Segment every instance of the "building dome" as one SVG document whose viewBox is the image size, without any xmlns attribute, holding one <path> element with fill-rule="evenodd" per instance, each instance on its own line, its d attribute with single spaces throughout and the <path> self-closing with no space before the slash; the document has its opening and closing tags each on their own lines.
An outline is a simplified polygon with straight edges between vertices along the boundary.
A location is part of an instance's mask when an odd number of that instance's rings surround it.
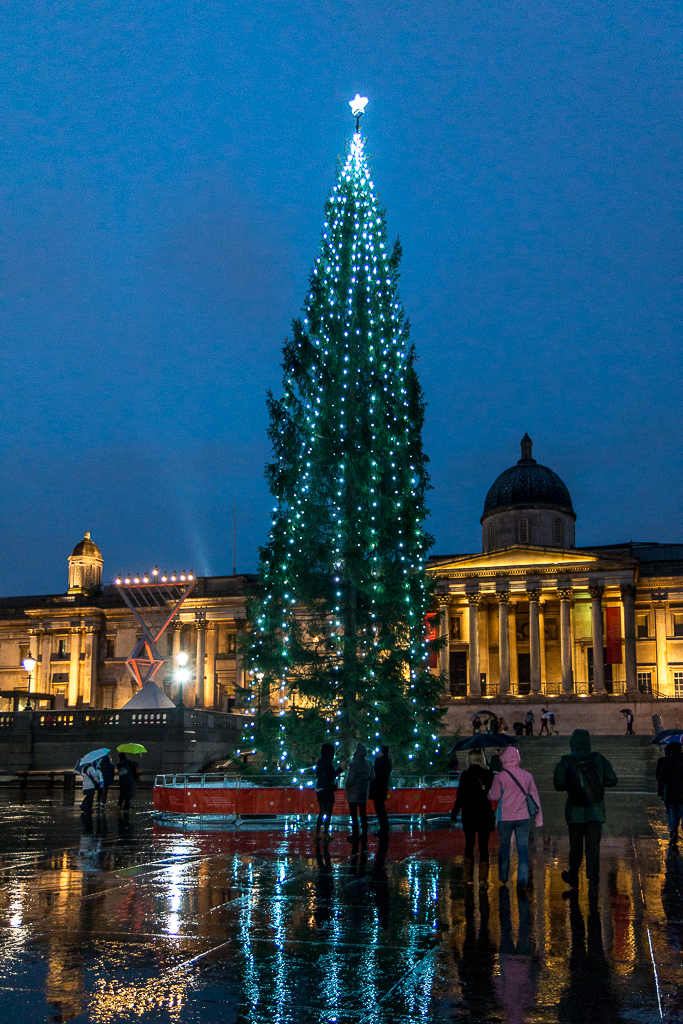
<svg viewBox="0 0 683 1024">
<path fill-rule="evenodd" d="M 90 532 L 86 531 L 83 538 L 74 548 L 70 557 L 87 556 L 102 559 L 102 553 L 98 546 L 92 541 Z"/>
<path fill-rule="evenodd" d="M 99 588 L 102 583 L 102 575 L 103 557 L 100 549 L 91 539 L 90 533 L 88 530 L 82 539 L 74 548 L 68 559 L 69 567 L 69 593 L 80 593 L 87 594 Z"/>
<path fill-rule="evenodd" d="M 574 548 L 574 522 L 576 517 L 568 489 L 559 476 L 548 467 L 540 465 L 532 456 L 532 441 L 526 433 L 521 442 L 521 457 L 517 464 L 504 471 L 494 482 L 487 493 L 481 520 L 483 531 L 483 551 L 499 548 L 516 543 L 569 548 Z"/>
</svg>

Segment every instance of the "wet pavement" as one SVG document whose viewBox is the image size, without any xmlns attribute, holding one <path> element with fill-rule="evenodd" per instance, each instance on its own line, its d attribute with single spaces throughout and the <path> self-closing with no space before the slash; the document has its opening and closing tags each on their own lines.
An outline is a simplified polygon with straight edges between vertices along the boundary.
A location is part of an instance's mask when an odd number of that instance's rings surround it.
<svg viewBox="0 0 683 1024">
<path fill-rule="evenodd" d="M 77 807 L 31 791 L 22 804 L 17 791 L 0 791 L 0 1022 L 177 1022 L 181 1024 L 313 1024 L 412 1024 L 416 1022 L 630 1022 L 683 1021 L 683 856 L 669 844 L 661 803 L 649 795 L 610 794 L 599 898 L 589 904 L 584 884 L 577 898 L 566 899 L 560 875 L 567 853 L 561 798 L 542 793 L 546 826 L 536 832 L 532 845 L 533 886 L 525 896 L 498 886 L 495 869 L 487 892 L 462 882 L 463 833 L 449 827 L 397 826 L 384 850 L 372 836 L 367 854 L 351 847 L 340 824 L 328 851 L 313 842 L 309 825 L 254 825 L 222 831 L 181 830 L 155 823 L 149 804 L 139 803 L 127 818 L 112 809 L 85 827 Z"/>
</svg>

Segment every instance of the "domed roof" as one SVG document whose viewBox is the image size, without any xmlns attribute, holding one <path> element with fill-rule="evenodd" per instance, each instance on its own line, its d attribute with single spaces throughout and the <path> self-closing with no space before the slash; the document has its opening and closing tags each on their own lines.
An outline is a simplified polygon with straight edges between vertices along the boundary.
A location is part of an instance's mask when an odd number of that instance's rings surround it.
<svg viewBox="0 0 683 1024">
<path fill-rule="evenodd" d="M 550 508 L 567 513 L 576 518 L 568 489 L 558 475 L 550 469 L 537 463 L 531 456 L 532 442 L 526 433 L 521 443 L 522 457 L 517 464 L 504 471 L 493 483 L 486 496 L 482 519 L 496 511 L 514 508 Z"/>
<path fill-rule="evenodd" d="M 87 556 L 102 559 L 102 554 L 99 548 L 91 539 L 90 531 L 86 531 L 84 538 L 74 548 L 70 557 Z"/>
</svg>

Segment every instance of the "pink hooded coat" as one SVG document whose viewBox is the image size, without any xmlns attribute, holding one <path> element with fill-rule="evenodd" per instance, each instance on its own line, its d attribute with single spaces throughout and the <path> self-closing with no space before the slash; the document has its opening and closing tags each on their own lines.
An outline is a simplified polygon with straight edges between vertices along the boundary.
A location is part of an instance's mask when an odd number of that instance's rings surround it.
<svg viewBox="0 0 683 1024">
<path fill-rule="evenodd" d="M 543 821 L 540 800 L 535 782 L 531 773 L 519 767 L 520 761 L 520 754 L 516 747 L 510 745 L 504 749 L 500 759 L 505 770 L 498 773 L 488 794 L 490 800 L 499 801 L 497 819 L 507 821 L 525 819 L 529 817 L 525 793 L 530 793 L 539 808 L 539 812 L 535 817 L 536 826 L 543 826 Z M 519 787 L 507 772 L 510 772 L 518 780 L 524 792 Z"/>
</svg>

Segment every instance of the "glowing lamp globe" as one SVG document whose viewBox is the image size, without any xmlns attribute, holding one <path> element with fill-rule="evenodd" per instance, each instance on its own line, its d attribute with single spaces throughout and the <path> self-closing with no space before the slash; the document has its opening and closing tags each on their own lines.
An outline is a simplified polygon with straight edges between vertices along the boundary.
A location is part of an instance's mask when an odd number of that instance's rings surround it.
<svg viewBox="0 0 683 1024">
<path fill-rule="evenodd" d="M 29 651 L 29 653 L 26 658 L 23 659 L 22 663 L 25 670 L 30 674 L 32 673 L 37 663 Z"/>
<path fill-rule="evenodd" d="M 188 655 L 185 651 L 180 651 L 176 656 L 176 660 L 181 669 L 187 664 L 188 659 Z"/>
</svg>

